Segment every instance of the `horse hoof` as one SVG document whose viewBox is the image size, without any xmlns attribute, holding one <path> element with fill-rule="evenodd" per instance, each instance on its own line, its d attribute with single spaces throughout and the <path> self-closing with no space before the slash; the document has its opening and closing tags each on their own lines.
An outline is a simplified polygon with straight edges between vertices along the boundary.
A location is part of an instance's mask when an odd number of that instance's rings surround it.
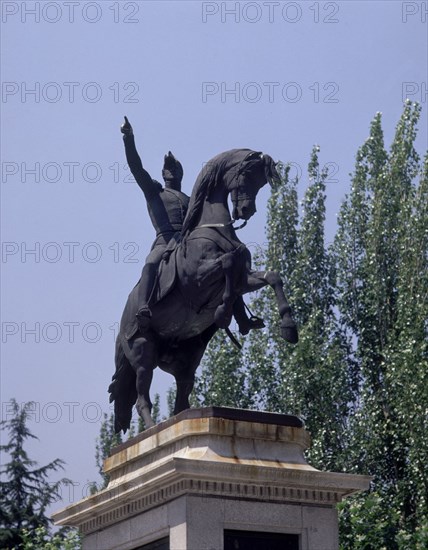
<svg viewBox="0 0 428 550">
<path fill-rule="evenodd" d="M 292 324 L 288 323 L 289 324 L 281 324 L 281 335 L 283 339 L 290 343 L 295 344 L 298 342 L 298 333 L 296 325 L 293 322 Z"/>
<path fill-rule="evenodd" d="M 146 416 L 148 417 L 143 418 L 145 426 L 146 429 L 150 428 L 156 425 L 155 424 L 155 423 L 150 415 Z"/>
<path fill-rule="evenodd" d="M 139 415 L 142 419 L 144 422 L 146 430 L 147 429 L 155 425 L 155 424 L 151 416 L 150 411 L 147 405 L 143 403 L 140 402 L 140 398 L 137 399 L 136 408 Z"/>
</svg>

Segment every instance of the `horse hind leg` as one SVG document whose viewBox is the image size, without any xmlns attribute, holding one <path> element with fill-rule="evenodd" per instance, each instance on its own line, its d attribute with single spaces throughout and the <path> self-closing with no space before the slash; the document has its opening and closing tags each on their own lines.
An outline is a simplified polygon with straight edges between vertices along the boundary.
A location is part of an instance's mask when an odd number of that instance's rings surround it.
<svg viewBox="0 0 428 550">
<path fill-rule="evenodd" d="M 136 403 L 136 409 L 139 415 L 142 419 L 146 428 L 149 428 L 155 425 L 155 424 L 151 415 L 152 405 L 150 398 L 149 392 L 153 376 L 153 368 L 148 368 L 144 366 L 139 366 L 137 369 L 137 379 L 136 384 L 138 395 Z"/>
<path fill-rule="evenodd" d="M 124 433 L 129 429 L 132 417 L 132 409 L 137 397 L 135 372 L 132 367 L 129 361 L 125 355 L 124 350 L 119 338 L 116 343 L 116 354 L 115 358 L 116 366 L 116 370 L 108 390 L 110 394 L 110 402 L 114 402 L 114 412 L 115 420 L 114 422 L 115 432 L 119 433 L 122 429 Z"/>
<path fill-rule="evenodd" d="M 153 377 L 153 372 L 156 365 L 156 347 L 154 341 L 146 337 L 135 339 L 130 346 L 130 350 L 132 358 L 132 362 L 136 375 L 136 392 L 138 396 L 136 402 L 136 409 L 139 415 L 143 420 L 146 428 L 152 427 L 154 423 L 151 415 L 152 405 L 150 398 L 150 389 Z"/>
</svg>

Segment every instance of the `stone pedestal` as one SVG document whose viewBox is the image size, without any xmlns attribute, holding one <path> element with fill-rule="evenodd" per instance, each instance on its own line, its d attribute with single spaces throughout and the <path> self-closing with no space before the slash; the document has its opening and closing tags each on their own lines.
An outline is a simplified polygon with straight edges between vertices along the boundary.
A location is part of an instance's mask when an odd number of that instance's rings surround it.
<svg viewBox="0 0 428 550">
<path fill-rule="evenodd" d="M 346 496 L 369 487 L 370 477 L 322 472 L 307 464 L 303 455 L 310 443 L 309 435 L 298 418 L 286 415 L 211 407 L 202 409 L 190 409 L 146 431 L 116 448 L 105 462 L 105 471 L 111 476 L 108 488 L 54 514 L 55 524 L 79 527 L 84 536 L 83 550 L 168 550 L 242 550 L 262 548 L 289 550 L 334 550 L 338 548 L 338 537 L 336 503 Z"/>
</svg>

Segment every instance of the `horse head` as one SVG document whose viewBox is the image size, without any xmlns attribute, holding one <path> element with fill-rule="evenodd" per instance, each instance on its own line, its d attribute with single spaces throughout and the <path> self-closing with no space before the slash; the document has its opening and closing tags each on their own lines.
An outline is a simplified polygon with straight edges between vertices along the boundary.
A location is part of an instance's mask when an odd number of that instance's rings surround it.
<svg viewBox="0 0 428 550">
<path fill-rule="evenodd" d="M 227 195 L 231 196 L 233 207 L 232 218 L 247 220 L 256 212 L 256 197 L 259 190 L 268 183 L 280 180 L 273 159 L 268 155 L 248 149 L 235 149 L 219 154 L 206 164 L 198 176 L 192 194 L 187 215 L 182 230 L 183 235 L 192 230 L 198 223 L 205 200 L 209 200 L 212 195 L 220 189 Z"/>
<path fill-rule="evenodd" d="M 256 198 L 259 191 L 263 186 L 279 178 L 273 159 L 269 156 L 259 152 L 249 151 L 242 160 L 231 172 L 235 174 L 229 186 L 229 190 L 233 206 L 232 218 L 236 220 L 241 219 L 246 221 L 252 217 L 256 211 Z"/>
</svg>

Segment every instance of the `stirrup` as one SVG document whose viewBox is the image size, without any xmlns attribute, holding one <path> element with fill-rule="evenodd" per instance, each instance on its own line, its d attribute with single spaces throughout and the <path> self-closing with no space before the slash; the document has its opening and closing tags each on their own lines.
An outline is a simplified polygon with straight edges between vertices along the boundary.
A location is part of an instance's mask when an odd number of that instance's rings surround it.
<svg viewBox="0 0 428 550">
<path fill-rule="evenodd" d="M 244 336 L 248 334 L 250 330 L 256 329 L 260 329 L 265 328 L 265 324 L 263 319 L 254 315 L 251 315 L 246 321 L 244 325 L 239 325 L 239 329 L 240 333 Z"/>
</svg>

